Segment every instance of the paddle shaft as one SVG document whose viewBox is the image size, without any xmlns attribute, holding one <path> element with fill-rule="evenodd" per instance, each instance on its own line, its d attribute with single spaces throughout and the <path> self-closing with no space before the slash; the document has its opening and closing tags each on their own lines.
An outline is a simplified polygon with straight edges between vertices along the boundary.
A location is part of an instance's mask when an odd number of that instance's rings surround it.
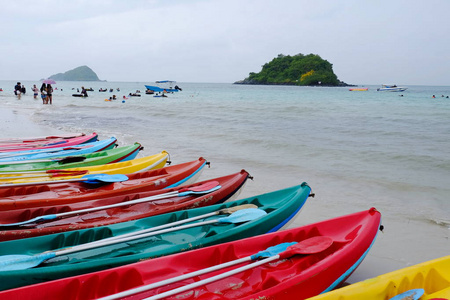
<svg viewBox="0 0 450 300">
<path fill-rule="evenodd" d="M 91 249 L 110 245 L 118 243 L 121 243 L 143 238 L 149 237 L 155 235 L 162 234 L 179 230 L 211 224 L 220 223 L 226 223 L 221 221 L 223 219 L 212 220 L 200 222 L 192 224 L 189 224 L 172 228 L 165 229 L 142 234 L 138 234 L 131 236 L 123 238 L 117 238 L 117 239 L 97 241 L 63 249 L 61 250 L 54 251 L 56 257 L 57 256 L 66 255 L 72 253 Z"/>
<path fill-rule="evenodd" d="M 174 197 L 179 196 L 186 196 L 197 193 L 189 191 L 183 192 L 174 191 L 154 196 L 118 203 L 102 206 L 83 209 L 81 210 L 71 211 L 63 213 L 47 215 L 35 217 L 35 218 L 20 222 L 8 224 L 0 224 L 0 227 L 13 226 L 18 226 L 39 221 L 49 220 L 53 220 L 57 218 L 86 213 L 95 211 L 108 209 L 117 207 L 137 204 L 152 201 Z M 212 189 L 203 191 L 196 194 L 206 194 L 221 188 L 221 186 L 219 185 Z"/>
<path fill-rule="evenodd" d="M 38 149 L 32 150 L 28 151 L 30 152 L 24 152 L 27 150 L 22 151 L 10 152 L 0 152 L 0 158 L 2 159 L 10 157 L 24 156 L 33 155 L 46 154 L 59 152 L 69 150 L 80 150 L 85 149 L 90 147 L 83 146 L 85 147 L 78 147 L 74 146 L 72 147 L 66 147 L 71 149 L 55 150 L 56 148 L 42 149 L 42 151 Z M 25 157 L 23 160 L 27 160 Z"/>
<path fill-rule="evenodd" d="M 16 187 L 32 185 L 36 185 L 52 183 L 61 183 L 76 182 L 80 182 L 87 181 L 87 180 L 80 178 L 76 178 L 72 179 L 58 180 L 47 181 L 49 180 L 32 182 L 20 183 L 11 183 L 1 184 L 0 182 L 0 188 L 5 187 Z"/>
<path fill-rule="evenodd" d="M 80 156 L 67 156 L 67 157 L 51 159 L 44 159 L 26 160 L 4 161 L 0 161 L 0 165 L 15 165 L 39 163 L 45 163 L 52 162 L 56 164 L 64 164 L 74 162 L 80 162 L 86 160 L 86 157 Z M 27 173 L 27 174 L 32 173 L 45 173 L 46 171 L 47 170 L 43 170 L 39 171 L 16 171 L 4 172 L 0 173 L 0 175 L 5 175 L 10 174 L 14 172 Z"/>
<path fill-rule="evenodd" d="M 118 299 L 139 293 L 156 288 L 176 282 L 188 279 L 193 277 L 198 276 L 218 270 L 235 265 L 249 261 L 251 261 L 251 256 L 250 256 L 224 263 L 208 268 L 203 269 L 185 274 L 165 280 L 151 284 L 146 285 L 136 288 L 128 290 L 97 299 L 98 300 L 111 300 Z"/>
<path fill-rule="evenodd" d="M 150 297 L 143 299 L 146 300 L 152 300 L 161 299 L 170 296 L 175 295 L 182 292 L 207 284 L 236 274 L 259 266 L 279 259 L 280 255 L 275 255 L 253 263 L 248 265 L 237 268 L 215 276 L 190 284 L 172 290 Z"/>
<path fill-rule="evenodd" d="M 50 173 L 46 171 L 37 171 L 36 175 L 33 175 L 34 172 L 18 172 L 16 173 L 26 174 L 23 176 L 4 176 L 0 177 L 0 180 L 6 181 L 7 180 L 24 179 L 33 178 L 37 178 L 41 177 L 46 178 L 50 178 L 62 176 L 62 177 L 71 176 L 76 176 L 87 175 L 87 171 L 81 174 L 82 171 L 75 171 L 71 172 L 69 171 L 65 171 L 62 168 L 61 172 L 56 172 Z M 9 172 L 5 174 L 0 174 L 1 175 L 14 175 L 15 172 Z M 32 175 L 27 175 L 30 174 Z"/>
<path fill-rule="evenodd" d="M 154 227 L 142 230 L 108 238 L 97 241 L 91 243 L 100 243 L 104 241 L 115 240 L 131 236 L 139 235 L 145 233 L 172 227 L 191 222 L 217 215 L 226 214 L 230 214 L 239 210 L 247 208 L 257 208 L 257 206 L 252 204 L 245 204 L 237 206 L 223 209 L 214 212 L 208 213 L 194 217 L 189 218 L 182 220 L 177 221 Z"/>
</svg>

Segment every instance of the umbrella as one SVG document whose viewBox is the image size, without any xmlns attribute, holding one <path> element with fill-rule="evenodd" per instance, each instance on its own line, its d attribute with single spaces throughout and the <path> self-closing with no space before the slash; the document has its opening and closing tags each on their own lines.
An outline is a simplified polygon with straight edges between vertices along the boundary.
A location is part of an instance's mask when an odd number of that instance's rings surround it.
<svg viewBox="0 0 450 300">
<path fill-rule="evenodd" d="M 54 80 L 50 79 L 47 79 L 43 80 L 43 83 L 48 84 L 56 84 L 56 82 Z"/>
</svg>

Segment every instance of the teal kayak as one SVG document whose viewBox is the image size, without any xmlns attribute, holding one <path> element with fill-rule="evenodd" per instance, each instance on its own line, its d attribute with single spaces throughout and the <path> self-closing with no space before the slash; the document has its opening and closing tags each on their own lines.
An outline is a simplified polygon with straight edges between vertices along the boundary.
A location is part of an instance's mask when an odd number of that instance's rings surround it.
<svg viewBox="0 0 450 300">
<path fill-rule="evenodd" d="M 143 260 L 249 237 L 279 230 L 295 217 L 305 203 L 310 194 L 311 189 L 305 182 L 300 185 L 244 199 L 199 208 L 175 212 L 107 226 L 5 242 L 0 243 L 0 290 L 13 288 L 110 268 Z M 226 208 L 233 208 L 246 204 L 252 204 L 257 207 L 256 211 L 263 211 L 264 215 L 242 223 L 228 223 L 224 222 L 216 224 L 198 225 L 194 227 L 182 229 L 141 238 L 131 241 L 124 242 L 56 257 L 45 261 L 32 269 L 5 270 L 7 255 L 33 255 L 79 245 L 125 234 L 199 216 Z M 194 222 L 225 219 L 228 215 L 216 215 L 202 218 Z"/>
</svg>

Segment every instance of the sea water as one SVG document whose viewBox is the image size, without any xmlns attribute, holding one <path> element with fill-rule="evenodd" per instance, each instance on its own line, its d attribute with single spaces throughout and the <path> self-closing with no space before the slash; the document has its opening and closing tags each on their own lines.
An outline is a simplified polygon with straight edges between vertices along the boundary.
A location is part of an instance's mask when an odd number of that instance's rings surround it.
<svg viewBox="0 0 450 300">
<path fill-rule="evenodd" d="M 12 92 L 15 82 L 3 80 L 0 84 L 4 91 L 0 93 L 0 105 L 23 111 L 37 123 L 68 132 L 97 132 L 103 140 L 115 135 L 121 145 L 139 142 L 145 147 L 140 156 L 154 154 L 167 149 L 174 164 L 206 157 L 211 163 L 211 168 L 204 171 L 201 180 L 230 174 L 245 169 L 255 178 L 245 186 L 240 199 L 306 182 L 311 186 L 317 198 L 309 200 L 295 224 L 300 225 L 375 207 L 381 212 L 385 221 L 398 222 L 392 227 L 397 230 L 384 243 L 395 243 L 402 239 L 409 243 L 407 224 L 413 222 L 415 231 L 423 226 L 428 239 L 438 250 L 416 249 L 416 256 L 408 259 L 398 245 L 387 254 L 386 259 L 396 259 L 408 264 L 450 252 L 449 240 L 450 212 L 450 101 L 450 87 L 410 86 L 403 92 L 378 92 L 375 86 L 369 86 L 369 91 L 350 91 L 344 87 L 255 86 L 227 84 L 177 83 L 183 90 L 163 98 L 145 94 L 144 82 L 59 82 L 54 86 L 53 105 L 43 105 L 40 99 L 34 101 L 31 90 L 32 83 L 40 86 L 39 82 L 25 82 L 28 92 L 18 101 Z M 71 97 L 82 86 L 93 89 L 87 98 Z M 137 90 L 141 90 L 141 97 L 128 97 Z M 106 101 L 115 94 L 118 100 Z M 106 88 L 109 92 L 99 92 L 99 88 Z M 385 224 L 387 233 L 390 225 Z"/>
</svg>

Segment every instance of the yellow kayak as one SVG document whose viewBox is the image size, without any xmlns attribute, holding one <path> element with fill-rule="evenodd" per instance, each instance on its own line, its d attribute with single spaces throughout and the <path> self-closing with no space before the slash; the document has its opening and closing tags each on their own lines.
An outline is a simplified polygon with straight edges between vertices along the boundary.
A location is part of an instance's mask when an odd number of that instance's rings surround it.
<svg viewBox="0 0 450 300">
<path fill-rule="evenodd" d="M 410 292 L 417 289 L 423 289 L 424 293 L 419 300 L 444 299 L 450 299 L 450 255 L 440 258 L 388 273 L 338 289 L 307 299 L 310 300 L 358 300 L 362 299 L 367 300 L 388 300 L 398 295 Z M 406 297 L 401 299 L 414 299 Z"/>
<path fill-rule="evenodd" d="M 127 174 L 154 169 L 158 169 L 163 167 L 166 165 L 169 155 L 167 151 L 162 151 L 161 153 L 153 155 L 122 162 L 86 167 L 74 168 L 58 170 L 49 170 L 31 174 L 23 173 L 19 173 L 0 175 L 0 188 L 2 184 L 18 184 L 66 180 L 71 179 L 80 178 L 86 175 L 97 174 L 107 174 L 111 175 L 118 174 Z"/>
</svg>

